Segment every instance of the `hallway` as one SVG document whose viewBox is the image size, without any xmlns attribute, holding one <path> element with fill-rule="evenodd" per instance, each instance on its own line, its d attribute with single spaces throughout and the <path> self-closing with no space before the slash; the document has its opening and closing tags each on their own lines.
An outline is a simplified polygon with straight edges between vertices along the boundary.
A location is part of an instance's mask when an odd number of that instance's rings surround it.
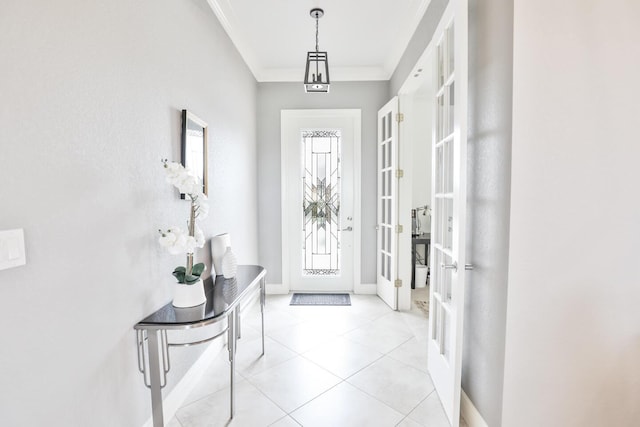
<svg viewBox="0 0 640 427">
<path fill-rule="evenodd" d="M 172 427 L 237 426 L 346 426 L 414 426 L 445 427 L 449 425 L 427 371 L 427 319 L 422 311 L 416 308 L 409 312 L 393 312 L 376 296 L 351 294 L 352 306 L 289 306 L 290 295 L 268 295 L 265 310 L 266 355 L 260 359 L 259 304 L 243 313 L 242 338 L 239 342 L 237 355 L 236 416 L 228 425 L 229 383 L 227 351 L 223 349 L 168 425 Z"/>
</svg>

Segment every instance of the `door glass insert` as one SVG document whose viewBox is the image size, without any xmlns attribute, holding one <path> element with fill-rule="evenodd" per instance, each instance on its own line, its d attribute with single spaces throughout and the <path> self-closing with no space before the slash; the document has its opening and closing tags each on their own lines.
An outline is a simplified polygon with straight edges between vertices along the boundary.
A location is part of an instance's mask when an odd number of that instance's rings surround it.
<svg viewBox="0 0 640 427">
<path fill-rule="evenodd" d="M 341 134 L 340 130 L 313 130 L 301 132 L 301 141 L 303 146 L 302 155 L 303 227 L 302 233 L 303 243 L 302 251 L 303 267 L 303 275 L 313 275 L 336 276 L 340 274 L 340 182 L 341 170 L 340 166 Z"/>
</svg>

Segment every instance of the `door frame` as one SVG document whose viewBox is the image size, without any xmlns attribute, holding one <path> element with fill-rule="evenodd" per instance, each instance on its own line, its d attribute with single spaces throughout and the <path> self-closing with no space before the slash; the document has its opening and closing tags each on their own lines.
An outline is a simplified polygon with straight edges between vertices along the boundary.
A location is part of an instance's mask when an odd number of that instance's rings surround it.
<svg viewBox="0 0 640 427">
<path fill-rule="evenodd" d="M 400 137 L 399 150 L 399 161 L 404 172 L 403 178 L 400 182 L 398 191 L 399 205 L 398 221 L 402 224 L 408 224 L 409 231 L 400 235 L 399 240 L 398 272 L 399 278 L 408 285 L 398 288 L 398 310 L 404 311 L 411 309 L 411 281 L 412 273 L 411 269 L 416 268 L 404 260 L 411 260 L 411 231 L 409 227 L 411 223 L 411 203 L 413 183 L 413 144 L 409 144 L 404 141 L 407 137 L 415 137 L 413 127 L 418 119 L 414 116 L 414 98 L 419 90 L 427 80 L 433 85 L 433 71 L 426 71 L 432 67 L 436 32 L 434 32 L 434 36 L 428 44 L 398 91 L 399 105 L 399 111 L 403 114 L 404 118 L 399 127 Z M 432 131 L 435 123 L 435 111 L 432 109 L 430 118 Z M 428 134 L 428 140 L 431 148 L 433 134 Z M 433 188 L 431 188 L 432 198 L 429 203 L 433 207 Z M 446 11 L 440 16 L 439 21 L 444 20 Z M 433 163 L 429 166 L 433 169 Z"/>
<path fill-rule="evenodd" d="M 281 234 L 282 256 L 282 286 L 278 293 L 290 293 L 291 285 L 289 276 L 291 248 L 286 233 L 285 224 L 291 223 L 294 213 L 287 210 L 288 201 L 287 196 L 288 184 L 286 178 L 286 166 L 290 153 L 283 139 L 282 131 L 286 121 L 291 120 L 308 118 L 319 119 L 336 117 L 353 120 L 353 216 L 354 220 L 353 229 L 353 293 L 369 293 L 368 287 L 361 284 L 361 241 L 362 227 L 361 204 L 361 109 L 298 109 L 292 110 L 282 109 L 281 114 L 281 133 L 280 137 L 281 161 Z"/>
</svg>

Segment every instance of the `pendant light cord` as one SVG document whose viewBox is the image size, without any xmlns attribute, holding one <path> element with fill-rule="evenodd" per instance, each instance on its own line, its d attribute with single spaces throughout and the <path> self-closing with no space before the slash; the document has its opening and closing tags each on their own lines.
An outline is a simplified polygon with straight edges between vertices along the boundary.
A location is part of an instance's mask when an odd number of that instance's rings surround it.
<svg viewBox="0 0 640 427">
<path fill-rule="evenodd" d="M 320 51 L 319 50 L 318 35 L 318 21 L 319 19 L 316 12 L 316 52 Z"/>
<path fill-rule="evenodd" d="M 318 22 L 319 20 L 317 12 L 316 14 L 316 52 L 317 54 L 319 50 L 318 41 Z M 319 75 L 319 65 L 316 56 L 316 78 L 319 82 L 321 79 Z"/>
</svg>

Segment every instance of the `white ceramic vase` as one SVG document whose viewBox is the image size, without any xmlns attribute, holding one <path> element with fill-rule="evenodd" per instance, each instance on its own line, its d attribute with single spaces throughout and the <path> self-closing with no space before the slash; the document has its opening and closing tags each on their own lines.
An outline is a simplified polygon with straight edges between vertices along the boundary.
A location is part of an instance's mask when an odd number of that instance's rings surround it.
<svg viewBox="0 0 640 427">
<path fill-rule="evenodd" d="M 224 301 L 228 304 L 230 304 L 235 300 L 238 295 L 237 281 L 234 279 L 225 279 L 222 285 L 222 293 Z"/>
<path fill-rule="evenodd" d="M 231 246 L 230 234 L 225 233 L 213 237 L 211 240 L 211 246 L 212 262 L 214 270 L 216 275 L 222 274 L 222 260 L 225 254 L 227 248 Z"/>
<path fill-rule="evenodd" d="M 187 307 L 193 307 L 206 303 L 206 295 L 205 295 L 203 282 L 201 279 L 192 285 L 182 284 L 176 284 L 176 291 L 172 303 L 174 307 L 182 308 Z"/>
<path fill-rule="evenodd" d="M 237 272 L 237 259 L 234 253 L 232 252 L 230 247 L 227 247 L 224 256 L 222 260 L 222 274 L 225 279 L 231 279 L 235 277 Z"/>
</svg>

